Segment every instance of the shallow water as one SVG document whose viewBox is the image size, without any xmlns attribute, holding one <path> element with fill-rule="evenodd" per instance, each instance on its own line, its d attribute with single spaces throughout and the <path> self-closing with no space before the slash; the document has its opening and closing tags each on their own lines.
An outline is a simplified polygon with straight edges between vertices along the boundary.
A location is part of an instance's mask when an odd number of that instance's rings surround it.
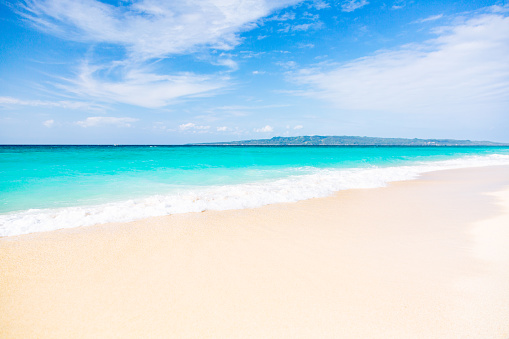
<svg viewBox="0 0 509 339">
<path fill-rule="evenodd" d="M 217 210 L 256 207 L 270 203 L 294 201 L 325 196 L 342 189 L 376 187 L 384 186 L 387 182 L 414 178 L 420 173 L 440 169 L 509 164 L 509 147 L 503 147 L 297 147 L 211 146 L 0 146 L 0 236 L 5 236 L 116 221 L 128 221 L 153 216 L 213 209 Z"/>
</svg>

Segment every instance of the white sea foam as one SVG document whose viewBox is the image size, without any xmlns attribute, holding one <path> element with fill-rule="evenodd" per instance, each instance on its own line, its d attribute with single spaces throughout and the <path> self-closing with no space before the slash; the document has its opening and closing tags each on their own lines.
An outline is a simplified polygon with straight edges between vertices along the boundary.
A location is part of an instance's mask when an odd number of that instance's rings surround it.
<svg viewBox="0 0 509 339">
<path fill-rule="evenodd" d="M 388 182 L 413 179 L 422 173 L 438 170 L 497 165 L 509 165 L 509 155 L 496 155 L 470 156 L 458 159 L 441 161 L 416 163 L 406 166 L 341 169 L 317 169 L 311 174 L 290 176 L 284 179 L 252 183 L 201 188 L 170 195 L 161 195 L 93 206 L 83 206 L 54 209 L 37 209 L 0 215 L 0 236 L 9 236 L 111 222 L 126 222 L 156 216 L 190 212 L 199 212 L 207 210 L 222 210 L 252 208 L 274 203 L 291 202 L 318 197 L 331 196 L 334 192 L 347 189 L 384 187 Z"/>
</svg>

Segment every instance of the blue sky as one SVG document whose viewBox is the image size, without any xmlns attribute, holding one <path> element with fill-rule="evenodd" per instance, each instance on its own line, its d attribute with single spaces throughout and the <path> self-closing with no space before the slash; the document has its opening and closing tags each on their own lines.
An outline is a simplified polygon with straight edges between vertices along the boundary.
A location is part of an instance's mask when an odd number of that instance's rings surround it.
<svg viewBox="0 0 509 339">
<path fill-rule="evenodd" d="M 266 138 L 277 136 L 317 135 L 352 135 L 387 137 L 450 138 L 509 142 L 509 6 L 506 1 L 334 0 L 213 0 L 163 1 L 29 0 L 9 1 L 0 2 L 0 143 L 57 144 L 172 144 Z"/>
</svg>

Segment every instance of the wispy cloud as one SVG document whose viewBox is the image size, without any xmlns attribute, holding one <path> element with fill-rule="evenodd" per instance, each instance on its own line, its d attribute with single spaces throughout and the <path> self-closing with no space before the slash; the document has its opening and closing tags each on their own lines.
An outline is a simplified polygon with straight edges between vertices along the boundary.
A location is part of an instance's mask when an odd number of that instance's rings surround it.
<svg viewBox="0 0 509 339">
<path fill-rule="evenodd" d="M 307 12 L 305 12 L 297 17 L 293 14 L 288 20 L 293 20 L 292 24 L 288 22 L 278 24 L 281 28 L 278 29 L 278 32 L 283 33 L 292 33 L 302 31 L 306 31 L 319 30 L 324 27 L 324 23 L 320 20 L 320 16 L 318 14 L 314 14 Z M 279 18 L 278 21 L 283 21 L 282 18 L 286 18 L 286 16 L 277 16 L 274 18 Z"/>
<path fill-rule="evenodd" d="M 406 1 L 404 0 L 395 0 L 395 1 L 391 8 L 393 10 L 398 10 L 404 8 L 406 5 Z"/>
<path fill-rule="evenodd" d="M 51 128 L 55 123 L 56 122 L 52 119 L 48 120 L 47 120 L 43 122 L 43 125 L 48 128 Z"/>
<path fill-rule="evenodd" d="M 439 15 L 435 15 L 431 16 L 421 19 L 411 22 L 413 23 L 422 23 L 426 22 L 435 21 L 440 19 L 443 18 L 443 14 L 437 14 Z"/>
<path fill-rule="evenodd" d="M 263 110 L 271 108 L 275 108 L 288 107 L 291 105 L 285 104 L 275 104 L 271 105 L 267 105 L 253 106 L 240 105 L 222 106 L 216 107 L 216 109 L 221 110 L 229 111 L 234 110 Z"/>
<path fill-rule="evenodd" d="M 313 48 L 316 46 L 312 43 L 298 43 L 297 46 L 299 48 Z"/>
<path fill-rule="evenodd" d="M 111 125 L 119 127 L 131 127 L 131 124 L 139 120 L 135 118 L 125 117 L 89 117 L 84 120 L 75 123 L 80 126 L 85 128 L 90 127 L 102 126 Z"/>
<path fill-rule="evenodd" d="M 493 13 L 509 13 L 509 4 L 504 4 L 506 5 L 494 5 L 489 7 L 489 10 Z"/>
<path fill-rule="evenodd" d="M 297 63 L 294 61 L 287 61 L 285 62 L 278 62 L 277 65 L 281 66 L 286 69 L 293 69 L 297 67 Z"/>
<path fill-rule="evenodd" d="M 178 73 L 147 70 L 147 63 L 155 59 L 162 59 L 209 49 L 230 50 L 241 43 L 240 33 L 256 27 L 258 21 L 278 9 L 298 3 L 303 0 L 264 0 L 256 1 L 222 0 L 163 1 L 149 0 L 142 0 L 134 2 L 121 1 L 114 5 L 96 0 L 27 0 L 17 8 L 21 15 L 38 29 L 64 39 L 78 41 L 91 44 L 108 44 L 122 48 L 125 52 L 125 56 L 119 60 L 95 62 L 87 58 L 77 73 L 77 77 L 59 85 L 60 88 L 88 98 L 93 98 L 107 102 L 112 101 L 147 107 L 160 107 L 170 104 L 180 98 L 201 95 L 209 95 L 214 91 L 229 85 L 227 77 L 208 75 L 201 75 L 191 72 Z M 211 63 L 220 66 L 225 66 L 234 71 L 239 66 L 231 57 L 220 55 L 215 58 L 209 58 Z M 108 72 L 115 68 L 118 74 L 113 80 Z"/>
<path fill-rule="evenodd" d="M 132 58 L 143 59 L 156 58 L 193 51 L 199 45 L 228 51 L 241 42 L 238 33 L 253 28 L 253 23 L 277 9 L 300 2 L 302 0 L 285 0 L 235 1 L 223 0 L 167 1 L 145 0 L 133 2 L 122 2 L 117 6 L 94 0 L 27 0 L 20 12 L 37 27 L 43 30 L 71 40 L 115 44 L 125 46 Z"/>
<path fill-rule="evenodd" d="M 238 69 L 239 68 L 238 63 L 231 58 L 232 57 L 225 54 L 222 54 L 217 61 L 213 62 L 216 65 L 228 67 L 231 71 L 234 71 Z"/>
<path fill-rule="evenodd" d="M 364 6 L 368 5 L 370 3 L 366 0 L 345 0 L 341 5 L 342 11 L 345 12 L 351 12 Z"/>
<path fill-rule="evenodd" d="M 103 110 L 107 108 L 102 105 L 92 103 L 76 101 L 53 101 L 31 100 L 23 100 L 11 97 L 0 97 L 0 106 L 21 106 L 44 107 L 57 107 L 67 109 L 99 110 Z"/>
<path fill-rule="evenodd" d="M 324 9 L 326 8 L 330 8 L 330 4 L 323 0 L 313 0 L 309 5 L 310 8 L 314 8 L 318 10 Z"/>
<path fill-rule="evenodd" d="M 475 17 L 455 26 L 442 27 L 438 32 L 438 37 L 421 44 L 406 45 L 392 51 L 384 51 L 340 65 L 328 64 L 309 69 L 303 69 L 294 73 L 291 80 L 307 85 L 309 90 L 301 93 L 333 102 L 337 107 L 352 110 L 363 110 L 408 113 L 417 113 L 458 115 L 484 111 L 491 112 L 506 112 L 509 105 L 509 30 L 509 17 L 493 14 L 487 14 Z"/>
<path fill-rule="evenodd" d="M 194 130 L 206 130 L 210 129 L 210 126 L 197 125 L 193 123 L 187 123 L 179 125 L 179 130 L 183 131 Z"/>
<path fill-rule="evenodd" d="M 322 22 L 311 22 L 313 23 L 309 23 L 294 25 L 289 28 L 292 31 L 299 31 L 318 30 L 324 27 Z"/>
<path fill-rule="evenodd" d="M 283 21 L 294 20 L 296 15 L 295 16 L 295 12 L 289 11 L 282 14 L 276 15 L 275 15 L 266 19 L 265 21 Z"/>
<path fill-rule="evenodd" d="M 254 130 L 254 132 L 263 133 L 269 132 L 273 132 L 273 127 L 269 125 L 267 125 L 265 126 L 257 129 L 256 127 Z"/>
<path fill-rule="evenodd" d="M 94 98 L 103 101 L 125 103 L 150 108 L 156 108 L 166 106 L 180 98 L 207 95 L 214 91 L 227 86 L 228 76 L 215 76 L 199 75 L 191 73 L 182 73 L 174 75 L 161 75 L 153 73 L 149 69 L 138 67 L 122 67 L 120 78 L 116 81 L 103 77 L 105 66 L 95 66 L 84 63 L 79 70 L 78 76 L 74 79 L 69 79 L 64 83 L 58 84 L 57 87 L 84 97 Z"/>
</svg>

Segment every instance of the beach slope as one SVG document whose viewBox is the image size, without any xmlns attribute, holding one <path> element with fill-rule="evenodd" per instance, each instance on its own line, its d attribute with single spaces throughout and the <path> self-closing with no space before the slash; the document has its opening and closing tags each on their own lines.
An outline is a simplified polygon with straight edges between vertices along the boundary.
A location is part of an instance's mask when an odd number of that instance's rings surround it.
<svg viewBox="0 0 509 339">
<path fill-rule="evenodd" d="M 444 171 L 425 174 L 418 180 L 394 183 L 385 188 L 342 191 L 331 197 L 243 210 L 194 213 L 153 218 L 124 224 L 110 224 L 4 238 L 0 238 L 0 338 L 147 338 L 173 337 L 202 338 L 271 338 L 509 338 L 509 174 L 509 167 L 492 167 Z"/>
</svg>

